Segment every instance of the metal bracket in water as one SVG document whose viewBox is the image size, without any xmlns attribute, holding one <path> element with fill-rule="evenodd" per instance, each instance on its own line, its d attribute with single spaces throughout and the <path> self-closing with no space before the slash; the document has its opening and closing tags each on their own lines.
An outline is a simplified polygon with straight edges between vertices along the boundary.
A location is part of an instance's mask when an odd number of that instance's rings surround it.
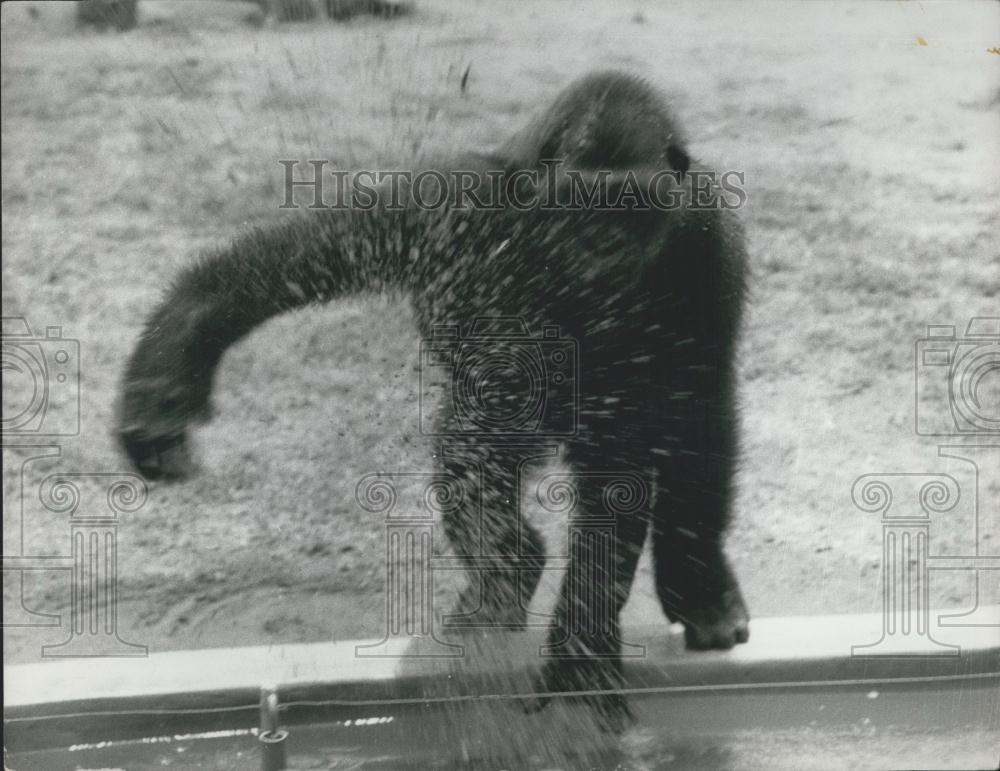
<svg viewBox="0 0 1000 771">
<path fill-rule="evenodd" d="M 288 734 L 286 730 L 279 728 L 278 713 L 278 696 L 275 687 L 262 687 L 260 694 L 260 724 L 257 737 L 261 747 L 262 771 L 286 771 L 286 759 L 285 744 Z"/>
</svg>

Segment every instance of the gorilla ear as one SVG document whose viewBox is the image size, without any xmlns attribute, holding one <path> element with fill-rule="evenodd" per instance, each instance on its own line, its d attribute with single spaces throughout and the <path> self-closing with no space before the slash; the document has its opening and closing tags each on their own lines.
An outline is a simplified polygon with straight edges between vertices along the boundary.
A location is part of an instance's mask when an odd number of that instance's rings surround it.
<svg viewBox="0 0 1000 771">
<path fill-rule="evenodd" d="M 685 150 L 678 145 L 672 144 L 667 147 L 667 159 L 673 169 L 680 172 L 683 176 L 688 171 L 690 164 L 690 158 Z"/>
</svg>

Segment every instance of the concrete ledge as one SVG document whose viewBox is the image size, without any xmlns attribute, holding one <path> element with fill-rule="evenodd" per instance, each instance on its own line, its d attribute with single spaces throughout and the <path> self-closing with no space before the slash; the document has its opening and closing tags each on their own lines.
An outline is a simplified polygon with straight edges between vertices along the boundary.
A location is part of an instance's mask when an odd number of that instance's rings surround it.
<svg viewBox="0 0 1000 771">
<path fill-rule="evenodd" d="M 382 682 L 408 677 L 476 671 L 484 675 L 532 669 L 538 664 L 538 648 L 544 641 L 543 631 L 519 633 L 480 633 L 452 634 L 442 639 L 465 648 L 447 652 L 418 640 L 401 639 L 396 657 L 367 657 L 376 640 L 192 650 L 154 653 L 142 658 L 94 658 L 57 660 L 4 667 L 4 709 L 84 699 L 107 699 L 260 688 L 263 684 L 290 687 L 313 683 Z M 684 652 L 682 637 L 665 625 L 626 630 L 624 640 L 645 646 L 645 655 L 627 660 L 632 668 L 668 667 L 671 673 L 669 680 L 675 684 L 745 682 L 757 672 L 770 673 L 807 664 L 820 679 L 851 672 L 850 662 L 865 652 L 851 649 L 882 638 L 882 616 L 874 614 L 754 619 L 750 641 L 729 651 Z M 903 658 L 863 657 L 863 669 L 882 675 L 923 662 L 918 668 L 945 673 L 961 668 L 955 663 L 990 652 L 1000 654 L 1000 605 L 990 608 L 996 627 L 936 627 L 930 634 L 936 642 L 957 647 L 950 653 L 913 635 L 913 645 L 900 651 Z M 839 662 L 832 672 L 828 665 Z"/>
<path fill-rule="evenodd" d="M 368 658 L 378 640 L 152 653 L 147 658 L 63 660 L 5 667 L 4 698 L 5 735 L 9 750 L 104 739 L 118 739 L 194 730 L 207 731 L 256 726 L 258 696 L 263 685 L 277 689 L 287 725 L 370 713 L 376 704 L 417 705 L 530 693 L 545 630 L 520 633 L 469 632 L 447 636 L 448 649 L 430 639 L 396 641 L 396 657 Z M 662 625 L 625 631 L 631 657 L 626 659 L 628 687 L 636 692 L 711 694 L 738 691 L 954 681 L 1000 685 L 1000 606 L 979 617 L 993 620 L 999 626 L 935 627 L 930 638 L 907 637 L 895 656 L 858 656 L 878 651 L 853 647 L 873 643 L 884 637 L 881 615 L 819 616 L 753 620 L 750 642 L 728 651 L 694 653 L 683 651 L 683 636 Z"/>
</svg>

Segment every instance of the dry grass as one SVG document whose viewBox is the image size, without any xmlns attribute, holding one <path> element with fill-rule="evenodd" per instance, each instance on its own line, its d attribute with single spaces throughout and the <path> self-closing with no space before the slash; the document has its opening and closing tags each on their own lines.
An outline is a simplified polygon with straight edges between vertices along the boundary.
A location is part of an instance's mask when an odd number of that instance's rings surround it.
<svg viewBox="0 0 1000 771">
<path fill-rule="evenodd" d="M 596 67 L 624 67 L 647 76 L 669 94 L 694 140 L 694 152 L 719 167 L 745 170 L 750 199 L 745 215 L 755 276 L 753 301 L 742 358 L 746 458 L 731 550 L 755 615 L 877 609 L 880 524 L 851 507 L 851 482 L 863 472 L 948 470 L 931 441 L 913 434 L 913 342 L 929 323 L 963 323 L 972 315 L 997 315 L 1000 79 L 988 36 L 1000 20 L 996 4 L 724 5 L 421 1 L 416 15 L 395 21 L 251 28 L 240 21 L 246 7 L 233 3 L 142 2 L 140 28 L 122 35 L 75 32 L 71 6 L 6 2 L 2 4 L 3 315 L 24 315 L 37 328 L 58 324 L 81 344 L 81 437 L 64 442 L 61 461 L 29 471 L 30 484 L 52 469 L 110 471 L 124 468 L 108 434 L 119 371 L 145 316 L 174 272 L 205 246 L 224 241 L 244 223 L 280 217 L 280 159 L 327 158 L 338 164 L 374 166 L 495 143 L 575 75 Z M 430 470 L 431 446 L 418 432 L 416 391 L 419 342 L 404 304 L 364 299 L 276 320 L 231 351 L 220 374 L 216 420 L 197 435 L 205 473 L 186 485 L 153 487 L 148 505 L 119 531 L 123 635 L 156 648 L 373 635 L 380 633 L 382 532 L 352 500 L 357 479 L 374 470 Z M 26 552 L 56 554 L 67 551 L 67 527 L 27 501 Z M 27 578 L 27 596 L 40 610 L 66 610 L 65 576 L 45 572 Z M 6 660 L 31 658 L 59 633 L 7 630 Z M 935 548 L 967 546 L 971 519 L 964 507 L 936 536 Z M 936 602 L 963 607 L 970 602 L 962 575 L 935 578 Z M 640 575 L 627 618 L 656 618 L 648 575 Z M 11 469 L 5 469 L 5 496 L 15 489 Z M 458 83 L 471 64 L 466 94 Z"/>
</svg>

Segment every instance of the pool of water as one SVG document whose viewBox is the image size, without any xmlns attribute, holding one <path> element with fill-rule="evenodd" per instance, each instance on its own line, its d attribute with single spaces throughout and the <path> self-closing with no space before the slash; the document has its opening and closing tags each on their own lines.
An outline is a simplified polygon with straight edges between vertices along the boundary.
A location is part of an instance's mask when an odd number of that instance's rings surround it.
<svg viewBox="0 0 1000 771">
<path fill-rule="evenodd" d="M 849 641 L 867 639 L 852 621 L 815 618 L 755 622 L 753 642 L 729 652 L 690 654 L 656 630 L 645 644 L 645 656 L 627 662 L 628 700 L 635 719 L 623 732 L 609 732 L 590 707 L 571 697 L 558 697 L 541 713 L 526 714 L 520 694 L 529 692 L 539 641 L 524 633 L 477 639 L 461 659 L 358 659 L 355 645 L 291 646 L 169 653 L 130 662 L 65 662 L 6 668 L 5 731 L 8 767 L 20 771 L 107 769 L 263 769 L 259 684 L 266 676 L 275 683 L 274 719 L 288 734 L 280 746 L 288 769 L 774 769 L 997 768 L 1000 764 L 1000 638 L 991 628 L 966 635 L 954 655 L 853 657 Z"/>
</svg>

